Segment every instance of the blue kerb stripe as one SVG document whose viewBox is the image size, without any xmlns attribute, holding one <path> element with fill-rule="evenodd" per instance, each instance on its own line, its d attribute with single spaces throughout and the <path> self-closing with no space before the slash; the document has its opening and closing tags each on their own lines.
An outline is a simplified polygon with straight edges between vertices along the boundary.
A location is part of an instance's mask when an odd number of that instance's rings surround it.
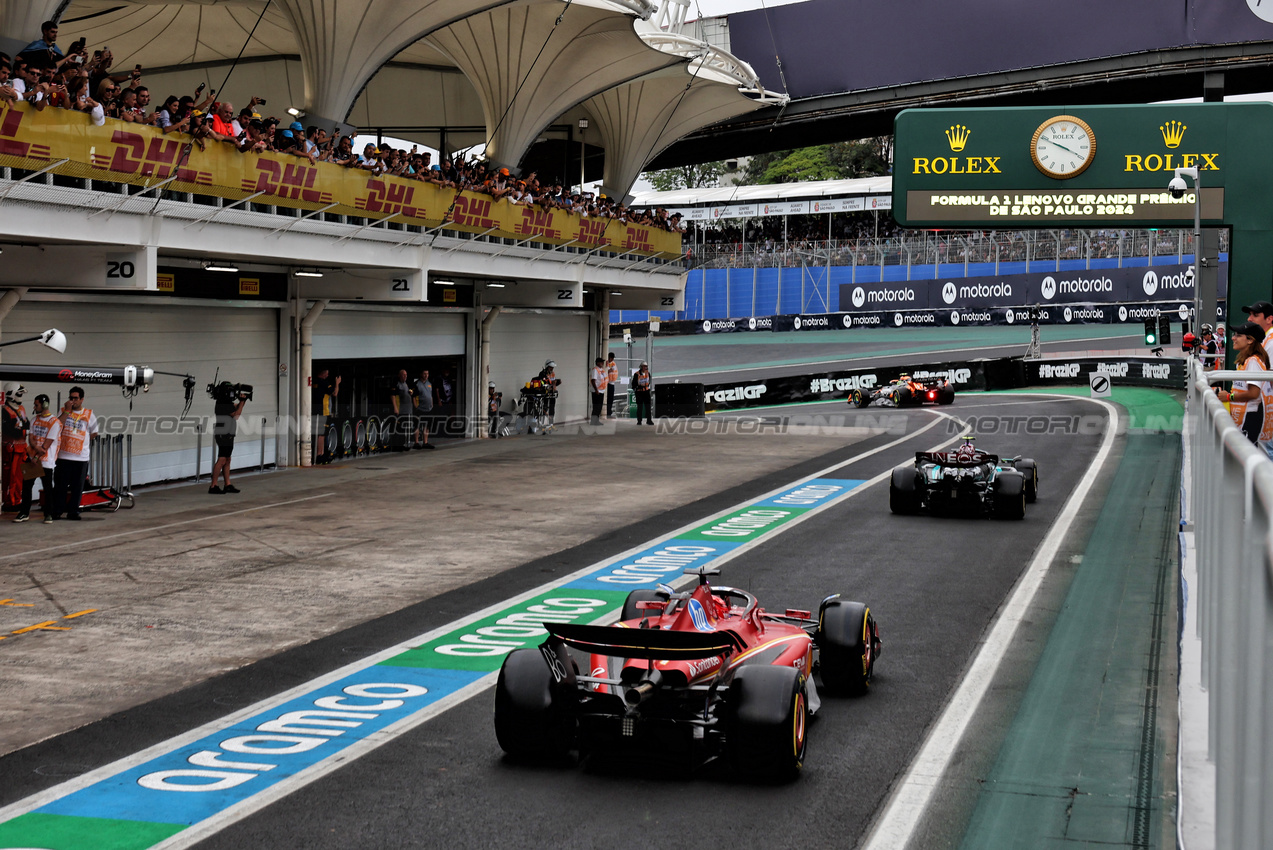
<svg viewBox="0 0 1273 850">
<path fill-rule="evenodd" d="M 564 588 L 583 590 L 626 590 L 655 587 L 660 582 L 666 583 L 677 580 L 684 570 L 711 564 L 740 546 L 741 542 L 673 538 L 612 562 L 590 574 L 568 583 Z M 814 479 L 752 504 L 747 507 L 777 507 L 815 509 L 831 504 L 845 497 L 865 481 L 861 479 Z M 780 531 L 784 526 L 778 525 L 772 530 Z"/>
<path fill-rule="evenodd" d="M 487 672 L 403 667 L 382 664 L 370 666 L 161 756 L 44 805 L 35 811 L 49 814 L 192 825 L 256 796 L 283 780 L 327 760 L 378 731 L 409 718 L 434 703 L 485 676 Z M 584 590 L 627 590 L 676 580 L 684 569 L 713 563 L 743 544 L 735 542 L 673 538 L 611 563 L 562 587 Z M 820 508 L 840 500 L 865 481 L 857 479 L 814 479 L 754 503 L 750 507 Z M 353 716 L 293 716 L 284 731 L 259 728 L 294 712 L 339 711 Z M 399 697 L 404 704 L 395 708 L 359 712 L 356 708 Z M 384 684 L 383 696 L 349 695 L 346 689 Z M 394 696 L 393 685 L 426 690 L 418 695 Z M 225 786 L 214 790 L 181 790 L 182 784 L 192 788 L 216 783 Z M 314 726 L 314 721 L 347 722 L 351 726 Z M 270 752 L 268 748 L 308 747 L 292 753 Z M 227 742 L 241 750 L 247 748 L 257 752 L 233 752 L 224 746 Z M 330 699 L 329 706 L 316 706 L 317 700 Z M 340 732 L 336 735 L 322 735 L 321 730 Z M 270 767 L 244 768 L 243 763 Z M 161 782 L 159 789 L 143 785 Z"/>
<path fill-rule="evenodd" d="M 265 712 L 242 720 L 230 727 L 45 805 L 36 811 L 52 814 L 192 825 L 264 791 L 274 784 L 331 757 L 389 725 L 402 720 L 487 674 L 480 672 L 400 667 L 375 665 Z M 260 732 L 258 727 L 291 712 L 329 710 L 315 707 L 315 701 L 324 697 L 342 697 L 347 711 L 397 696 L 356 697 L 343 694 L 346 688 L 374 683 L 389 683 L 427 688 L 425 695 L 402 697 L 402 707 L 369 713 L 352 727 L 293 724 L 296 732 Z M 143 777 L 170 770 L 201 770 L 220 775 L 246 775 L 252 778 L 222 790 L 155 790 L 139 784 Z M 301 753 L 228 752 L 221 744 L 232 739 L 267 734 L 322 743 Z M 193 766 L 187 759 L 201 752 L 218 753 L 218 761 L 275 765 L 267 771 Z M 218 776 L 189 777 L 170 779 L 171 784 L 205 785 L 218 781 Z M 287 741 L 251 741 L 253 747 L 287 747 Z M 340 735 L 324 736 L 319 730 L 340 731 Z M 318 720 L 341 720 L 337 718 L 314 718 Z"/>
</svg>

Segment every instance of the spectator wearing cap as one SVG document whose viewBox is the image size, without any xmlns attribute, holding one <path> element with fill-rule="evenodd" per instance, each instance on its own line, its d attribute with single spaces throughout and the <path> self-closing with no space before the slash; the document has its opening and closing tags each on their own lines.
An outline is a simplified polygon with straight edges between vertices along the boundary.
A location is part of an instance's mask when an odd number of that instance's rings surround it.
<svg viewBox="0 0 1273 850">
<path fill-rule="evenodd" d="M 1273 328 L 1273 304 L 1268 301 L 1262 300 L 1241 308 L 1243 312 L 1249 315 L 1249 321 L 1259 326 L 1267 336 Z"/>
<path fill-rule="evenodd" d="M 1230 403 L 1230 414 L 1236 424 L 1252 443 L 1258 443 L 1263 435 L 1265 419 L 1262 400 L 1264 395 L 1261 382 L 1234 381 L 1231 390 L 1217 389 L 1219 400 Z M 1270 364 L 1269 358 L 1262 345 L 1266 333 L 1258 324 L 1249 321 L 1229 328 L 1229 337 L 1236 356 L 1236 368 L 1241 371 L 1268 371 Z"/>
</svg>

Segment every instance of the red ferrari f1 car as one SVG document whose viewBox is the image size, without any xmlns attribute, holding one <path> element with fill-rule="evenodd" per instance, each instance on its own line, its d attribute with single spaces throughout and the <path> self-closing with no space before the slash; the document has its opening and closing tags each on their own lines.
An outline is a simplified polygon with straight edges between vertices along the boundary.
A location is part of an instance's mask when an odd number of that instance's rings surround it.
<svg viewBox="0 0 1273 850">
<path fill-rule="evenodd" d="M 642 763 L 661 757 L 690 767 L 725 758 L 736 771 L 757 777 L 787 779 L 798 774 L 805 758 L 807 723 L 820 704 L 812 674 L 817 671 L 824 691 L 857 695 L 867 693 L 881 648 L 878 628 L 867 606 L 831 595 L 822 602 L 816 618 L 809 611 L 790 609 L 781 614 L 768 612 L 745 590 L 712 586 L 707 578 L 720 570 L 703 568 L 685 571 L 700 578 L 694 590 L 677 593 L 667 586 L 629 593 L 620 622 L 611 626 L 544 623 L 550 637 L 537 649 L 515 650 L 506 657 L 497 682 L 494 726 L 501 748 L 516 758 L 555 760 L 570 754 L 639 757 Z M 589 657 L 587 674 L 582 674 L 570 648 Z"/>
</svg>

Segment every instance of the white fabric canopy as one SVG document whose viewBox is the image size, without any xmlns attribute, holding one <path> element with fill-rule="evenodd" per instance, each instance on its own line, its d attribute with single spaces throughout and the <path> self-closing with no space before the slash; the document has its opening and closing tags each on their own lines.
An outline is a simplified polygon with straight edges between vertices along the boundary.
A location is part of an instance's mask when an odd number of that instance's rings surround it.
<svg viewBox="0 0 1273 850">
<path fill-rule="evenodd" d="M 691 76 L 683 66 L 608 90 L 589 99 L 583 106 L 595 117 L 603 138 L 606 153 L 602 192 L 613 197 L 623 197 L 649 161 L 677 139 L 704 126 L 754 110 L 760 104 L 740 93 L 736 84 L 725 84 Z"/>
<path fill-rule="evenodd" d="M 430 36 L 428 41 L 449 56 L 475 86 L 483 106 L 488 134 L 486 156 L 500 165 L 515 166 L 543 129 L 571 108 L 597 93 L 683 60 L 648 48 L 634 32 L 631 15 L 613 8 L 574 3 L 568 8 L 556 0 L 499 8 L 467 18 Z"/>
</svg>

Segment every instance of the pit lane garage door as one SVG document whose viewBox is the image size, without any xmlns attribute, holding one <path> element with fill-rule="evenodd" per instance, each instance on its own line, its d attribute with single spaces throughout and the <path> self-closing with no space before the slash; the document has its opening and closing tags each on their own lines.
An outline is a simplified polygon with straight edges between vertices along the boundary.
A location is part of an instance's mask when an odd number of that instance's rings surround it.
<svg viewBox="0 0 1273 850">
<path fill-rule="evenodd" d="M 340 305 L 331 305 L 320 316 L 314 326 L 312 356 L 313 360 L 351 360 L 401 357 L 406 358 L 461 356 L 465 354 L 465 313 L 385 312 L 341 309 Z"/>
<path fill-rule="evenodd" d="M 542 368 L 546 360 L 551 359 L 557 362 L 556 375 L 562 380 L 556 415 L 557 421 L 576 420 L 587 416 L 588 394 L 587 379 L 590 317 L 583 315 L 504 312 L 496 318 L 492 326 L 490 354 L 491 379 L 504 397 L 503 409 L 507 412 L 518 397 L 520 388 Z"/>
<path fill-rule="evenodd" d="M 205 389 L 219 369 L 219 379 L 253 385 L 255 394 L 239 421 L 233 468 L 240 469 L 259 465 L 263 440 L 266 465 L 275 463 L 278 398 L 278 313 L 277 309 L 155 305 L 130 303 L 42 302 L 21 301 L 3 321 L 3 338 L 14 339 L 57 327 L 68 337 L 64 356 L 35 343 L 4 349 L 4 362 L 57 366 L 148 366 L 158 371 L 193 374 L 198 379 L 190 412 L 183 418 L 184 398 L 182 378 L 157 374 L 151 390 L 128 401 L 116 386 L 85 385 L 86 405 L 96 412 L 103 433 L 133 435 L 133 484 L 138 484 L 194 477 L 196 470 L 197 427 L 204 428 L 199 468 L 205 476 L 210 473 L 213 450 L 209 433 L 214 406 Z M 24 401 L 30 413 L 35 394 L 46 393 L 55 406 L 66 397 L 70 384 L 28 384 Z"/>
</svg>

